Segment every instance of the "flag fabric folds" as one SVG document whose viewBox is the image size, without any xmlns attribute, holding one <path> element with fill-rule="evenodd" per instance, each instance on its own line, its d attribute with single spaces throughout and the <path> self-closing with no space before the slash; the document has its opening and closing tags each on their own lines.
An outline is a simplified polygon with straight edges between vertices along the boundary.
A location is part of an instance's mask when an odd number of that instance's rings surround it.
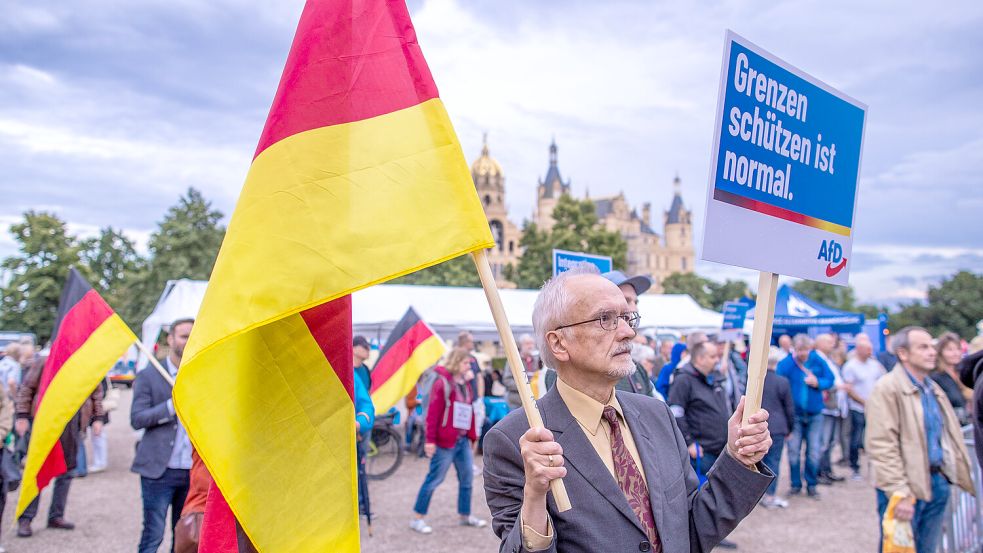
<svg viewBox="0 0 983 553">
<path fill-rule="evenodd" d="M 261 553 L 359 550 L 357 509 L 350 294 L 357 290 L 494 244 L 462 152 L 418 44 L 405 4 L 401 1 L 366 1 L 310 0 L 304 8 L 273 105 L 214 268 L 174 389 L 175 406 L 194 444 L 247 536 Z"/>
<path fill-rule="evenodd" d="M 50 481 L 66 472 L 67 468 L 62 447 L 59 440 L 67 425 L 115 363 L 137 339 L 122 320 L 76 269 L 71 268 L 60 298 L 51 347 L 40 378 L 30 440 L 16 512 L 18 517 Z"/>
<path fill-rule="evenodd" d="M 392 407 L 409 392 L 425 370 L 439 361 L 446 351 L 445 345 L 432 328 L 421 319 L 411 306 L 391 332 L 373 368 L 370 394 L 377 413 L 386 411 Z"/>
</svg>

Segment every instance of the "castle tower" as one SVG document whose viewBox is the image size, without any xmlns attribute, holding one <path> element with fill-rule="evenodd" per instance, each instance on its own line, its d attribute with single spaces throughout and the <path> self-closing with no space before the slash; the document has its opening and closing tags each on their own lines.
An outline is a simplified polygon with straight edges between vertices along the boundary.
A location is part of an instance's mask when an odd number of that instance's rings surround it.
<svg viewBox="0 0 983 553">
<path fill-rule="evenodd" d="M 505 199 L 505 178 L 501 165 L 490 154 L 486 134 L 484 138 L 481 154 L 471 165 L 471 174 L 497 247 L 488 251 L 489 261 L 499 287 L 514 287 L 514 284 L 507 282 L 503 277 L 504 266 L 519 262 L 521 233 L 519 228 L 509 220 Z"/>
<path fill-rule="evenodd" d="M 693 272 L 695 258 L 692 234 L 692 211 L 685 208 L 681 195 L 681 182 L 678 174 L 673 181 L 674 196 L 669 210 L 664 213 L 664 233 L 667 258 L 666 275 L 676 272 L 687 273 Z"/>
<path fill-rule="evenodd" d="M 537 187 L 537 205 L 534 220 L 540 230 L 547 230 L 552 228 L 554 221 L 552 214 L 561 195 L 570 193 L 570 181 L 563 182 L 558 168 L 557 153 L 557 146 L 553 138 L 549 150 L 549 167 L 544 179 L 540 180 Z"/>
</svg>

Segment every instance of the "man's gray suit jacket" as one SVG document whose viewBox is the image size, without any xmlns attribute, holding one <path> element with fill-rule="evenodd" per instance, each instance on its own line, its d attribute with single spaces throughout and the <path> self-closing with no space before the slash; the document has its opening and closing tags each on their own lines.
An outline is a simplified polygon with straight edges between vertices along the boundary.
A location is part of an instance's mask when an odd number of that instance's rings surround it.
<svg viewBox="0 0 983 553">
<path fill-rule="evenodd" d="M 134 382 L 131 412 L 131 426 L 137 430 L 144 429 L 144 434 L 137 444 L 136 453 L 130 470 L 148 478 L 155 479 L 162 477 L 165 472 L 172 452 L 177 431 L 178 419 L 168 408 L 167 403 L 172 397 L 172 387 L 153 367 L 147 367 L 139 372 Z"/>
<path fill-rule="evenodd" d="M 667 404 L 657 399 L 637 394 L 617 392 L 617 396 L 637 447 L 647 482 L 656 525 L 665 553 L 709 553 L 755 506 L 775 476 L 760 462 L 757 474 L 723 452 L 710 471 L 707 482 L 702 487 L 691 465 L 686 445 Z M 563 480 L 573 508 L 559 514 L 551 493 L 546 500 L 554 537 L 548 552 L 608 552 L 649 551 L 652 547 L 617 482 L 606 467 L 554 387 L 538 404 L 545 425 L 563 449 L 567 475 Z M 524 412 L 520 409 L 512 412 L 489 431 L 484 439 L 484 482 L 487 501 L 493 517 L 493 529 L 501 540 L 500 552 L 526 552 L 517 521 L 521 507 L 525 478 L 518 440 L 529 428 Z"/>
</svg>

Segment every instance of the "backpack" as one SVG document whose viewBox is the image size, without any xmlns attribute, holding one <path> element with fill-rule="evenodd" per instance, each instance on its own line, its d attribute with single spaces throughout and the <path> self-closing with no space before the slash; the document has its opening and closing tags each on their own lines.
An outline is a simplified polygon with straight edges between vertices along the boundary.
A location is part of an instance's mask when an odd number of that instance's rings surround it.
<svg viewBox="0 0 983 553">
<path fill-rule="evenodd" d="M 428 369 L 421 378 L 418 387 L 422 399 L 423 413 L 424 418 L 426 418 L 431 401 L 431 393 L 434 382 L 439 378 L 444 381 L 444 392 L 445 410 L 442 422 L 442 425 L 446 423 L 448 415 L 450 403 L 451 383 L 447 378 L 432 369 Z"/>
</svg>

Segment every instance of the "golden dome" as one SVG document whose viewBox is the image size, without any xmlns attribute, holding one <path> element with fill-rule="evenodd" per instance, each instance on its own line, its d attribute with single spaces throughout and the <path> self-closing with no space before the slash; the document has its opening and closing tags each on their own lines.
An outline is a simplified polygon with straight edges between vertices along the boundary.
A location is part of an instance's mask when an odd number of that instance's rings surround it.
<svg viewBox="0 0 983 553">
<path fill-rule="evenodd" d="M 490 156 L 487 141 L 487 134 L 483 141 L 483 147 L 480 157 L 474 161 L 471 167 L 472 176 L 476 178 L 485 176 L 498 177 L 503 175 L 503 171 L 500 165 L 495 159 Z"/>
</svg>

